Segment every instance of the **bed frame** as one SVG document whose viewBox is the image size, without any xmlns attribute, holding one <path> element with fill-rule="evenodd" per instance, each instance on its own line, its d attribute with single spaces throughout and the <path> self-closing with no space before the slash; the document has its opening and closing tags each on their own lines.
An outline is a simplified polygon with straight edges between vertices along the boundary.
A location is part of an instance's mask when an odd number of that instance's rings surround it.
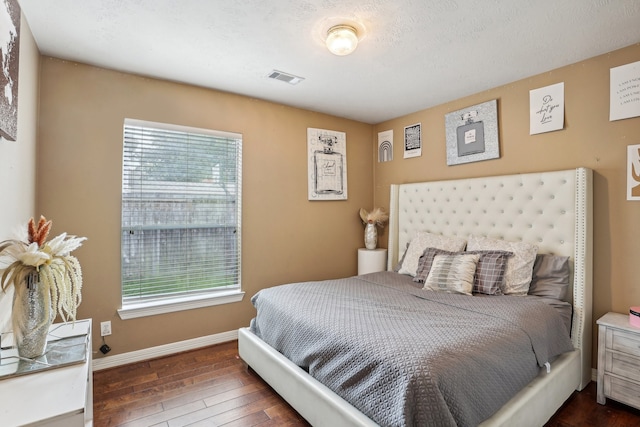
<svg viewBox="0 0 640 427">
<path fill-rule="evenodd" d="M 540 252 L 569 256 L 572 278 L 570 301 L 573 305 L 572 338 L 575 350 L 564 354 L 552 363 L 550 373 L 542 368 L 538 376 L 481 426 L 542 426 L 575 390 L 581 390 L 591 381 L 592 275 L 592 170 L 584 168 L 570 170 L 396 185 L 391 185 L 390 217 L 388 251 L 388 270 L 394 269 L 400 255 L 416 231 L 423 231 L 463 237 L 473 234 L 514 241 L 520 240 L 537 244 Z M 250 366 L 308 421 L 315 426 L 376 426 L 374 422 L 257 337 L 247 328 L 240 328 L 238 337 L 240 357 Z"/>
</svg>

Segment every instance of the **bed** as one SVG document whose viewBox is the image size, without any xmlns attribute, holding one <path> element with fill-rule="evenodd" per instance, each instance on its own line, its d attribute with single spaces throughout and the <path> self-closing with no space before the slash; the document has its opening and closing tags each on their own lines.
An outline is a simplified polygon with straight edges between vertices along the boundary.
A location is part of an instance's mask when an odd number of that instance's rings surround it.
<svg viewBox="0 0 640 427">
<path fill-rule="evenodd" d="M 480 424 L 484 426 L 543 425 L 572 393 L 585 387 L 591 379 L 591 342 L 592 248 L 591 243 L 592 171 L 584 168 L 570 170 L 396 185 L 391 186 L 388 252 L 388 272 L 379 274 L 390 277 L 405 249 L 417 232 L 426 230 L 453 238 L 474 235 L 515 242 L 521 241 L 535 244 L 539 253 L 569 257 L 570 275 L 568 299 L 572 307 L 570 327 L 573 350 L 563 353 L 548 365 L 540 367 L 534 379 L 521 389 L 492 415 Z M 247 328 L 241 328 L 238 333 L 240 357 L 250 366 L 304 417 L 314 426 L 373 426 L 377 423 L 280 353 Z M 359 280 L 370 280 L 364 275 Z"/>
</svg>

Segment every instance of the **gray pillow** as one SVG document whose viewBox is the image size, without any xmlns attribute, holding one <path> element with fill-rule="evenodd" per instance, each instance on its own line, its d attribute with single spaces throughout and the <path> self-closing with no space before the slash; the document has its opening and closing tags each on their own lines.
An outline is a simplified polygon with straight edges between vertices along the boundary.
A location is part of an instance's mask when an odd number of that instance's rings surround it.
<svg viewBox="0 0 640 427">
<path fill-rule="evenodd" d="M 538 296 L 557 299 L 562 301 L 566 301 L 570 278 L 569 257 L 547 254 L 538 254 L 534 263 L 533 269 L 532 280 L 529 289 L 528 294 Z"/>
</svg>

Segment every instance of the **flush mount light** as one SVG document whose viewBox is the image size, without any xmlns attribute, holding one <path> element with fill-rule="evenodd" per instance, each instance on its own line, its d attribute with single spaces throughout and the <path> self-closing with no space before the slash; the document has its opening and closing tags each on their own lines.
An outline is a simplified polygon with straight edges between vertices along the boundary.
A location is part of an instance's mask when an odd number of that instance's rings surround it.
<svg viewBox="0 0 640 427">
<path fill-rule="evenodd" d="M 327 30 L 326 45 L 329 51 L 334 54 L 340 56 L 348 55 L 356 49 L 358 42 L 358 34 L 356 28 L 349 25 L 336 25 Z"/>
</svg>

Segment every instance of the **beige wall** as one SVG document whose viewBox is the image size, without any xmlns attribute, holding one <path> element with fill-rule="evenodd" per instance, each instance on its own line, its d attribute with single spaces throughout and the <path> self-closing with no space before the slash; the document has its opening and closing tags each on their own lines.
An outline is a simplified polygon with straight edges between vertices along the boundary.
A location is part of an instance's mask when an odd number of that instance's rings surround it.
<svg viewBox="0 0 640 427">
<path fill-rule="evenodd" d="M 373 160 L 372 129 L 370 125 L 239 96 L 190 86 L 144 78 L 51 58 L 41 58 L 41 80 L 37 196 L 37 208 L 54 222 L 54 234 L 64 231 L 89 238 L 77 252 L 84 274 L 83 302 L 79 310 L 79 318 L 93 317 L 95 330 L 100 321 L 111 320 L 113 333 L 108 339 L 112 355 L 232 330 L 247 325 L 255 312 L 249 300 L 259 289 L 286 282 L 332 278 L 357 274 L 357 248 L 362 246 L 362 227 L 358 218 L 358 208 L 372 206 Z M 115 314 L 120 305 L 120 213 L 122 130 L 124 118 L 131 118 L 243 133 L 243 201 L 242 284 L 246 294 L 243 302 L 123 321 Z M 307 201 L 306 127 L 322 128 L 347 132 L 348 201 Z M 102 342 L 94 335 L 94 349 Z"/>
<path fill-rule="evenodd" d="M 640 43 L 595 58 L 480 93 L 442 105 L 382 123 L 374 127 L 374 134 L 390 129 L 394 130 L 394 161 L 385 163 L 376 163 L 374 170 L 374 205 L 389 206 L 389 184 L 565 169 L 577 167 L 587 167 L 594 170 L 594 293 L 593 297 L 594 321 L 608 311 L 627 313 L 630 305 L 640 305 L 640 201 L 626 201 L 626 146 L 640 143 L 640 117 L 613 122 L 609 122 L 609 68 L 640 60 Z M 446 166 L 444 114 L 493 99 L 498 99 L 498 110 L 500 159 L 453 166 Z M 560 82 L 565 83 L 565 130 L 529 136 L 529 90 Z M 403 127 L 418 122 L 422 123 L 423 139 L 422 158 L 402 159 Z M 381 245 L 386 245 L 386 236 L 381 239 Z"/>
<path fill-rule="evenodd" d="M 287 282 L 344 276 L 356 273 L 356 248 L 362 246 L 362 229 L 356 215 L 359 207 L 388 206 L 390 183 L 397 183 L 564 169 L 582 166 L 594 169 L 594 319 L 609 311 L 625 312 L 631 304 L 640 305 L 640 263 L 636 262 L 640 239 L 640 203 L 625 200 L 626 145 L 640 144 L 640 117 L 609 123 L 609 68 L 640 60 L 640 44 L 373 126 L 230 94 L 124 74 L 50 58 L 42 58 L 37 196 L 37 208 L 55 221 L 54 233 L 65 231 L 90 237 L 88 243 L 76 253 L 83 265 L 85 281 L 80 317 L 93 317 L 95 322 L 113 320 L 113 336 L 107 339 L 115 354 L 230 330 L 247 324 L 254 313 L 248 298 L 261 288 Z M 244 134 L 243 286 L 248 296 L 240 303 L 126 321 L 121 321 L 114 311 L 120 306 L 119 255 L 119 227 L 122 121 L 126 117 L 238 132 Z M 492 99 L 498 99 L 501 159 L 447 167 L 446 163 L 444 114 Z M 348 152 L 349 201 L 343 202 L 308 202 L 306 195 L 306 127 L 319 127 L 347 132 Z M 529 136 L 529 90 L 560 82 L 565 82 L 565 130 Z M 423 157 L 402 160 L 402 127 L 418 122 L 423 123 Z M 393 128 L 395 139 L 394 161 L 382 164 L 374 161 L 377 132 Z M 381 235 L 380 244 L 386 247 L 386 234 Z"/>
<path fill-rule="evenodd" d="M 15 237 L 14 233 L 17 227 L 25 224 L 31 216 L 35 215 L 36 173 L 36 131 L 38 98 L 38 76 L 40 55 L 26 20 L 22 17 L 21 21 L 18 90 L 19 101 L 18 108 L 17 136 L 16 141 L 10 141 L 0 138 L 0 241 Z M 10 310 L 13 290 L 5 294 L 0 291 L 0 332 L 10 330 Z"/>
</svg>

